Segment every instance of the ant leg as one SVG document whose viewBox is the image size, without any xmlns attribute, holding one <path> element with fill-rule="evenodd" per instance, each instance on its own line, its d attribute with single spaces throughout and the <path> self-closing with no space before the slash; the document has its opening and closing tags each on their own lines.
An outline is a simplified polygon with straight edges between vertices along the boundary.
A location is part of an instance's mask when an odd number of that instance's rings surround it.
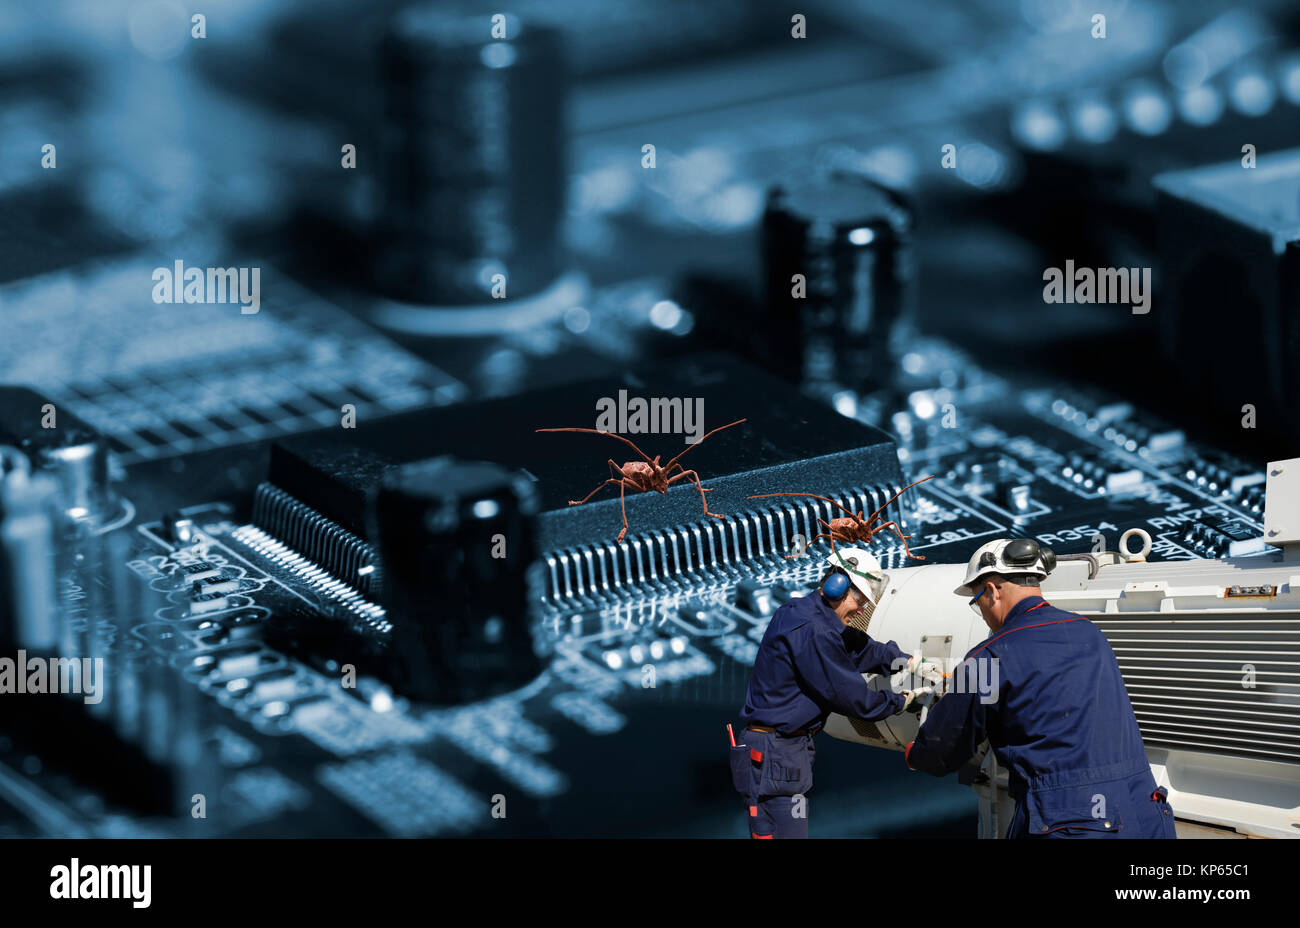
<svg viewBox="0 0 1300 928">
<path fill-rule="evenodd" d="M 832 547 L 834 543 L 834 534 L 821 533 L 812 538 L 797 555 L 787 555 L 785 559 L 791 559 L 796 557 L 800 557 L 818 540 L 824 537 L 831 539 Z"/>
<path fill-rule="evenodd" d="M 626 484 L 620 481 L 620 503 L 622 511 L 623 526 L 617 538 L 616 543 L 622 542 L 628 530 L 628 526 L 626 517 L 625 502 L 625 492 Z"/>
<path fill-rule="evenodd" d="M 875 531 L 879 531 L 888 528 L 898 535 L 904 546 L 906 556 L 914 559 L 925 560 L 925 556 L 912 555 L 906 541 L 911 535 L 904 536 L 900 528 L 894 521 L 882 523 Z"/>
<path fill-rule="evenodd" d="M 826 537 L 831 540 L 832 554 L 834 550 L 834 535 L 831 526 L 825 521 L 817 517 L 815 520 L 818 526 L 826 528 L 827 532 L 815 535 L 804 547 L 799 553 L 800 558 L 819 538 Z"/>
<path fill-rule="evenodd" d="M 900 528 L 896 522 L 891 521 L 882 523 L 876 527 L 873 533 L 881 531 L 887 528 L 895 533 L 906 546 L 906 539 L 912 537 L 911 535 L 903 535 Z"/>
<path fill-rule="evenodd" d="M 692 470 L 683 470 L 681 473 L 669 479 L 668 484 L 683 478 L 690 478 L 700 493 L 705 515 L 711 517 L 725 520 L 725 516 L 721 514 L 712 513 L 708 510 L 707 499 L 704 494 L 706 491 L 701 485 L 697 473 Z"/>
<path fill-rule="evenodd" d="M 678 463 L 669 467 L 664 470 L 664 474 L 666 475 L 672 472 L 674 467 L 682 472 L 666 481 L 670 484 L 679 479 L 683 478 L 688 473 L 682 465 Z M 701 488 L 702 493 L 713 492 L 714 488 Z"/>
<path fill-rule="evenodd" d="M 622 481 L 610 478 L 600 484 L 584 498 L 579 501 L 569 501 L 569 506 L 581 505 L 590 500 L 593 496 L 610 483 L 616 483 L 622 486 Z"/>
</svg>

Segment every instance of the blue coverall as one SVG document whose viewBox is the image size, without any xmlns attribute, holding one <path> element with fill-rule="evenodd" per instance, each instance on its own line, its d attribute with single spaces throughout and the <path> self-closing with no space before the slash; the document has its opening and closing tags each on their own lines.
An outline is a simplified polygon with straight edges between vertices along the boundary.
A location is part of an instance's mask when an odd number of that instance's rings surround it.
<svg viewBox="0 0 1300 928">
<path fill-rule="evenodd" d="M 1068 837 L 1175 838 L 1174 814 L 1152 775 L 1134 714 L 1113 650 L 1101 631 L 1086 618 L 1055 608 L 1036 595 L 1016 603 L 994 635 L 972 650 L 953 674 L 953 690 L 937 701 L 904 756 L 909 767 L 939 776 L 958 770 L 987 738 L 1000 763 L 1008 769 L 1010 791 L 1017 804 L 1006 837 Z M 996 659 L 996 679 L 989 663 Z"/>
<path fill-rule="evenodd" d="M 903 694 L 871 689 L 861 675 L 868 672 L 887 673 L 901 669 L 908 657 L 894 642 L 878 643 L 858 630 L 847 627 L 817 592 L 790 600 L 775 612 L 759 647 L 740 718 L 744 724 L 776 729 L 774 734 L 745 729 L 739 745 L 730 749 L 733 783 L 746 803 L 752 838 L 808 837 L 806 807 L 796 799 L 810 791 L 815 750 L 813 736 L 832 711 L 872 721 L 903 710 Z"/>
</svg>

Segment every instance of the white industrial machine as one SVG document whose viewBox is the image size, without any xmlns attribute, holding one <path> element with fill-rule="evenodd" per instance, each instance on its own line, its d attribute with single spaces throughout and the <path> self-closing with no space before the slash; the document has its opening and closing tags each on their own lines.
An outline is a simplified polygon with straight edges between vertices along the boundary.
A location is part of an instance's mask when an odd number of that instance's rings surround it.
<svg viewBox="0 0 1300 928">
<path fill-rule="evenodd" d="M 1044 596 L 1056 607 L 1089 617 L 1106 635 L 1117 657 L 1157 784 L 1167 787 L 1181 837 L 1300 837 L 1300 462 L 1299 458 L 1268 465 L 1264 540 L 1281 552 L 1256 556 L 1147 562 L 1152 540 L 1143 529 L 1129 529 L 1120 540 L 1120 551 L 1063 558 L 1042 585 Z M 918 649 L 949 671 L 990 632 L 954 589 L 963 579 L 966 564 L 936 564 L 888 571 L 888 587 L 870 618 L 869 632 L 876 640 L 893 640 L 909 654 Z M 1005 772 L 987 749 L 969 771 L 978 800 L 981 837 L 1003 837 L 1014 809 Z M 921 719 L 909 711 L 874 723 L 832 714 L 824 729 L 833 737 L 901 751 L 914 738 Z M 888 678 L 866 675 L 875 688 L 888 688 Z"/>
</svg>

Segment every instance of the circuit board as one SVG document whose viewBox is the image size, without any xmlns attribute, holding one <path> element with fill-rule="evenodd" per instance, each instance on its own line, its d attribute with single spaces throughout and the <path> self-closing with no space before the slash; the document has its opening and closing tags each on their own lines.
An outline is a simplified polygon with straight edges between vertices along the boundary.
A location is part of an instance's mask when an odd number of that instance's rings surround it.
<svg viewBox="0 0 1300 928">
<path fill-rule="evenodd" d="M 1030 535 L 1062 555 L 1114 550 L 1130 527 L 1150 533 L 1152 561 L 1272 555 L 1262 538 L 1266 462 L 1296 456 L 1289 330 L 1297 267 L 1292 213 L 1259 220 L 1260 204 L 1297 202 L 1300 35 L 1286 4 L 1261 0 L 1243 12 L 1169 0 L 1098 4 L 1113 21 L 1104 43 L 1087 20 L 1039 3 L 807 4 L 812 38 L 796 41 L 785 6 L 749 3 L 517 4 L 506 45 L 486 37 L 496 10 L 468 2 L 286 3 L 226 10 L 211 38 L 175 44 L 168 4 L 144 5 L 114 45 L 86 28 L 80 4 L 50 3 L 52 26 L 14 11 L 12 47 L 0 48 L 0 131 L 23 156 L 0 156 L 0 607 L 23 599 L 37 570 L 4 484 L 26 466 L 61 480 L 57 653 L 103 656 L 106 699 L 0 699 L 0 836 L 369 837 L 742 837 L 749 834 L 726 768 L 727 739 L 771 614 L 822 576 L 825 508 L 806 499 L 749 500 L 760 493 L 811 492 L 897 521 L 908 542 L 881 531 L 870 544 L 885 569 L 964 561 L 986 539 Z M 821 737 L 812 817 L 816 836 L 973 836 L 978 801 L 966 784 L 914 775 L 897 754 Z M 603 437 L 536 433 L 592 425 L 592 403 L 622 392 L 700 401 L 709 428 L 733 424 L 682 459 L 700 481 L 620 496 L 614 472 L 689 449 L 678 430 L 635 435 L 645 459 Z M 1045 306 L 1043 269 L 1069 262 L 1165 270 L 1201 315 L 1187 315 L 1162 282 L 1150 316 L 1119 306 Z M 260 272 L 264 301 L 158 300 L 153 282 L 179 265 Z M 1280 185 L 1260 191 L 1234 161 L 1245 138 Z M 1194 88 L 1176 82 L 1168 64 L 1226 54 Z M 77 455 L 38 462 L 74 420 Z M 501 532 L 513 554 L 475 559 Z M 63 161 L 37 160 L 48 135 Z"/>
<path fill-rule="evenodd" d="M 720 835 L 735 832 L 721 789 L 669 817 L 650 803 L 627 803 L 626 794 L 662 781 L 646 741 L 671 736 L 685 771 L 718 763 L 724 726 L 741 704 L 758 643 L 774 608 L 815 584 L 826 542 L 790 560 L 812 533 L 810 512 L 797 505 L 734 514 L 717 530 L 743 534 L 750 557 L 709 565 L 697 524 L 677 529 L 681 550 L 654 532 L 608 547 L 609 562 L 580 547 L 544 557 L 538 565 L 533 628 L 547 668 L 531 685 L 463 708 L 437 708 L 403 699 L 378 679 L 363 677 L 341 688 L 339 661 L 282 654 L 266 642 L 279 615 L 347 609 L 383 626 L 384 612 L 218 501 L 180 510 L 196 532 L 187 545 L 170 540 L 162 524 L 145 518 L 130 537 L 128 597 L 139 620 L 111 628 L 112 649 L 139 676 L 142 663 L 164 662 L 177 670 L 193 698 L 177 699 L 167 743 L 176 750 L 197 740 L 201 749 L 176 768 L 214 786 L 204 820 L 189 819 L 179 832 L 244 834 L 525 835 L 683 833 L 703 816 Z M 1152 560 L 1226 555 L 1236 529 L 1260 536 L 1262 471 L 1202 449 L 1121 401 L 1067 399 L 1049 389 L 1015 391 L 1017 406 L 1006 408 L 1012 385 L 970 369 L 968 391 L 913 392 L 912 411 L 936 410 L 930 421 L 922 417 L 898 453 L 909 474 L 936 476 L 914 490 L 901 512 L 912 552 L 930 562 L 961 562 L 981 540 L 1011 533 L 1032 535 L 1063 553 L 1113 550 L 1122 531 L 1141 526 L 1153 536 Z M 71 783 L 49 799 L 85 834 L 109 834 L 126 826 L 123 810 L 91 803 Z M 929 817 L 959 828 L 974 800 L 955 783 L 911 783 Z M 867 801 L 828 777 L 826 806 L 853 806 L 846 833 L 869 818 L 888 834 L 888 788 Z M 842 772 L 869 770 L 885 784 L 899 779 L 896 755 L 832 745 Z M 900 545 L 876 542 L 885 568 L 908 564 Z M 175 819 L 138 822 L 147 832 L 176 833 Z M 6 777 L 24 779 L 21 762 Z M 852 499 L 851 485 L 833 492 Z"/>
</svg>

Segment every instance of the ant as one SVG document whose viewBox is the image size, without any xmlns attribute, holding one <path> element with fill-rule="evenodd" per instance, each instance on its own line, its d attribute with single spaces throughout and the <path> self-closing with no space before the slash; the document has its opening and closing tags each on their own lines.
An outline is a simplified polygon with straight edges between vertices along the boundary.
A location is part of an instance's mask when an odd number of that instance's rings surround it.
<svg viewBox="0 0 1300 928">
<path fill-rule="evenodd" d="M 537 432 L 580 432 L 605 435 L 624 442 L 645 460 L 627 462 L 620 466 L 612 459 L 608 459 L 611 477 L 600 484 L 582 500 L 569 502 L 570 507 L 584 504 L 603 488 L 616 483 L 620 488 L 620 501 L 622 509 L 623 525 L 616 542 L 622 542 L 628 530 L 624 495 L 628 490 L 645 492 L 654 491 L 663 494 L 676 481 L 689 479 L 700 492 L 706 516 L 722 519 L 726 516 L 709 512 L 705 493 L 713 490 L 702 487 L 696 470 L 685 470 L 679 462 L 680 457 L 715 433 L 747 421 L 741 419 L 713 430 L 661 467 L 659 454 L 652 459 L 627 438 L 611 432 L 582 428 L 566 428 L 538 429 Z M 676 467 L 682 472 L 672 476 L 667 475 Z"/>
<path fill-rule="evenodd" d="M 896 522 L 891 520 L 876 525 L 881 513 L 905 491 L 934 477 L 930 475 L 920 479 L 899 491 L 869 517 L 864 517 L 861 512 L 855 514 L 834 500 L 808 493 L 775 493 L 746 497 L 750 499 L 785 496 L 796 496 L 809 497 L 827 502 L 847 515 L 847 517 L 834 518 L 828 523 L 818 518 L 817 525 L 825 527 L 827 531 L 814 536 L 797 555 L 786 555 L 787 559 L 802 556 L 810 546 L 822 537 L 830 538 L 832 554 L 837 540 L 843 543 L 869 543 L 875 533 L 888 528 L 898 535 L 903 544 L 906 556 L 923 561 L 925 556 L 912 555 L 907 545 L 908 536 L 904 536 Z"/>
</svg>

